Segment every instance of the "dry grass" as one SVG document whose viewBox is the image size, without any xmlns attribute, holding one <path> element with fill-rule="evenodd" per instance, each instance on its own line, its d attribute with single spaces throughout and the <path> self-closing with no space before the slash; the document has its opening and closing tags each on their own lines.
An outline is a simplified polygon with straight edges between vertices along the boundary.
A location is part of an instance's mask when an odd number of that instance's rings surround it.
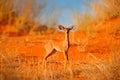
<svg viewBox="0 0 120 80">
<path fill-rule="evenodd" d="M 48 19 L 45 25 L 49 25 L 47 26 L 46 26 L 47 28 L 44 28 L 44 25 L 41 24 L 42 20 L 46 20 L 46 18 L 42 19 L 41 13 L 42 14 L 46 13 L 41 11 L 43 10 L 41 9 L 43 9 L 47 6 L 43 3 L 45 2 L 42 0 L 39 2 L 36 1 L 38 0 L 33 0 L 29 1 L 29 0 L 24 1 L 18 0 L 1 0 L 0 3 L 1 6 L 0 7 L 0 34 L 4 34 L 12 36 L 16 35 L 17 36 L 32 34 L 34 34 L 38 32 L 41 34 L 48 33 L 46 32 L 50 33 L 53 32 L 53 28 L 48 28 L 48 26 L 50 26 L 50 27 L 55 25 L 56 18 L 54 14 L 54 18 L 52 17 L 50 17 L 49 21 Z M 50 23 L 51 20 L 54 21 Z M 56 14 L 56 12 L 53 13 Z M 37 30 L 37 31 L 35 30 L 36 28 Z M 11 30 L 12 29 L 14 30 Z"/>
<path fill-rule="evenodd" d="M 119 75 L 120 70 L 119 67 L 120 67 L 119 63 L 119 59 L 120 59 L 118 56 L 118 55 L 120 52 L 117 52 L 117 55 L 116 53 L 112 53 L 118 57 L 113 59 L 115 60 L 112 60 L 113 63 L 111 63 L 97 59 L 95 56 L 90 53 L 89 53 L 92 58 L 93 56 L 93 61 L 86 64 L 82 64 L 80 67 L 80 68 L 82 71 L 81 75 L 87 78 L 85 79 L 88 80 L 119 80 L 120 78 L 120 73 Z M 116 56 L 111 56 L 112 58 Z M 111 61 L 111 58 L 110 59 Z"/>
<path fill-rule="evenodd" d="M 120 2 L 119 0 L 110 0 L 112 1 L 106 0 L 101 0 L 99 1 L 95 0 L 94 4 L 91 5 L 92 8 L 96 15 L 96 19 L 99 20 L 107 20 L 115 18 L 120 16 L 120 4 L 119 6 Z"/>
<path fill-rule="evenodd" d="M 102 24 L 106 21 L 118 18 L 120 17 L 120 1 L 118 0 L 110 0 L 112 1 L 106 0 L 93 0 L 93 3 L 92 1 L 90 2 L 85 0 L 86 6 L 88 6 L 88 8 L 92 11 L 89 13 L 90 12 L 86 13 L 82 13 L 84 14 L 77 12 L 72 12 L 73 15 L 72 15 L 76 25 L 78 26 L 79 31 L 81 31 L 85 33 L 89 38 L 94 37 L 95 37 L 98 31 L 101 26 L 101 24 Z M 113 28 L 110 30 L 106 30 L 109 31 L 113 30 Z M 92 12 L 94 13 L 91 13 Z"/>
<path fill-rule="evenodd" d="M 18 63 L 11 61 L 5 63 L 7 64 L 4 64 L 0 67 L 4 67 L 4 69 L 1 69 L 0 74 L 1 72 L 0 76 L 1 74 L 1 80 L 22 80 L 20 79 L 24 80 L 28 80 L 26 79 L 33 80 L 45 80 L 43 79 L 52 80 L 70 80 L 68 79 L 74 80 L 78 79 L 82 80 L 83 77 L 86 80 L 118 80 L 120 79 L 120 75 L 119 73 L 120 71 L 119 66 L 120 68 L 119 62 L 120 64 L 119 59 L 117 55 L 117 58 L 114 58 L 116 60 L 112 60 L 112 63 L 111 63 L 104 61 L 98 59 L 90 53 L 89 55 L 93 58 L 93 61 L 86 63 L 80 63 L 74 64 L 76 63 L 71 64 L 75 67 L 72 67 L 71 69 L 73 73 L 73 75 L 71 78 L 70 71 L 68 70 L 63 70 L 63 63 L 51 62 L 46 64 L 48 65 L 47 70 L 47 71 L 42 70 L 42 65 L 38 61 L 38 65 L 36 69 L 35 66 L 36 68 L 35 64 L 37 63 L 32 63 L 32 61 L 28 62 L 27 64 L 23 62 Z M 111 57 L 113 58 L 113 56 Z M 16 65 L 17 63 L 17 67 Z"/>
<path fill-rule="evenodd" d="M 43 56 L 41 55 L 44 55 L 44 51 L 42 47 L 45 45 L 41 43 L 36 42 L 40 40 L 53 39 L 61 38 L 58 36 L 58 37 L 49 35 L 39 35 L 39 37 L 34 35 L 34 38 L 31 34 L 31 36 L 21 37 L 9 37 L 6 35 L 2 34 L 0 37 L 0 80 L 52 80 L 120 80 L 120 54 L 119 45 L 120 43 L 119 38 L 120 24 L 110 24 L 106 27 L 101 20 L 104 19 L 112 19 L 116 17 L 120 16 L 120 11 L 119 0 L 110 0 L 112 1 L 107 0 L 103 0 L 105 5 L 95 2 L 93 6 L 92 6 L 95 12 L 98 17 L 95 17 L 99 20 L 94 21 L 93 16 L 90 14 L 79 15 L 79 13 L 73 13 L 74 18 L 79 28 L 79 31 L 87 37 L 80 42 L 78 38 L 78 45 L 75 45 L 71 51 L 73 55 L 72 56 L 76 58 L 75 56 L 81 56 L 81 51 L 85 52 L 84 56 L 85 55 L 87 55 L 88 62 L 82 62 L 80 57 L 77 61 L 72 61 L 71 59 L 70 63 L 66 69 L 64 69 L 64 60 L 60 61 L 57 59 L 59 61 L 54 61 L 53 57 L 47 62 L 47 66 L 46 70 L 43 70 L 42 61 Z M 20 0 L 15 4 L 17 12 L 14 12 L 13 5 L 14 7 L 13 0 L 0 0 L 0 23 L 5 26 L 10 24 L 10 28 L 12 24 L 13 25 L 17 28 L 17 32 L 19 33 L 24 32 L 24 34 L 28 33 L 35 34 L 31 32 L 36 28 L 40 29 L 44 34 L 44 27 L 40 27 L 43 25 L 34 22 L 33 19 L 35 19 L 39 12 L 42 8 L 41 3 L 36 6 L 35 5 L 35 10 L 33 7 L 35 3 L 35 0 L 26 0 L 24 4 Z M 101 26 L 103 26 L 107 28 L 105 33 L 105 37 L 106 36 L 110 35 L 111 40 L 112 38 L 111 44 L 109 44 L 110 48 L 109 51 L 110 49 L 109 55 L 107 60 L 103 60 L 98 57 L 92 53 L 88 52 L 85 48 L 88 44 L 89 39 L 92 38 L 94 39 L 95 36 L 99 34 L 98 31 L 99 30 Z M 34 54 L 31 49 L 35 49 L 37 54 L 37 50 L 41 52 L 39 55 L 41 56 L 28 56 L 28 54 Z M 46 22 L 49 26 L 53 26 L 55 24 L 56 18 L 53 18 L 53 22 Z M 21 52 L 18 48 L 20 45 L 20 48 L 26 48 L 30 51 L 26 52 L 25 51 Z M 46 33 L 50 33 L 51 31 L 51 27 L 50 29 L 49 27 L 48 32 L 45 32 Z M 79 50 L 78 52 L 76 48 L 76 52 L 74 50 L 77 46 Z M 109 29 L 108 29 L 109 25 L 114 27 Z M 74 37 L 72 37 L 73 43 L 75 42 Z M 103 54 L 107 54 L 107 53 L 103 51 L 103 47 L 102 50 Z M 95 52 L 99 53 L 99 55 L 103 55 L 96 50 Z M 75 54 L 73 53 L 78 53 L 79 55 L 74 55 Z M 56 32 L 57 36 L 58 35 L 61 34 Z M 80 35 L 79 33 L 73 36 Z M 9 7 L 6 6 L 7 3 Z M 103 45 L 101 44 L 96 44 L 99 45 Z M 11 22 L 15 21 L 15 23 Z M 45 30 L 47 30 L 47 28 L 45 28 Z M 34 42 L 36 43 L 32 43 L 32 41 Z M 76 37 L 79 38 L 79 36 Z M 31 41 L 31 43 L 28 42 Z M 92 46 L 94 49 L 93 45 Z"/>
<path fill-rule="evenodd" d="M 42 63 L 42 58 L 31 56 L 25 56 L 25 54 L 30 54 L 28 53 L 23 53 L 21 54 L 23 55 L 18 55 L 20 54 L 16 47 L 16 51 L 12 51 L 9 49 L 3 47 L 5 47 L 5 44 L 6 38 L 3 38 L 3 40 L 1 40 L 3 44 L 3 46 L 0 46 L 1 47 L 0 54 L 0 58 L 2 63 L 1 64 L 1 68 L 0 72 L 1 80 L 37 80 L 73 80 L 119 80 L 120 78 L 120 68 L 119 70 L 120 64 L 119 65 L 120 57 L 120 51 L 114 46 L 117 44 L 119 44 L 119 41 L 116 42 L 116 41 L 112 44 L 111 51 L 109 58 L 109 60 L 102 60 L 97 57 L 92 53 L 86 53 L 88 59 L 90 59 L 90 61 L 86 63 L 84 63 L 80 62 L 80 60 L 76 62 L 75 61 L 71 62 L 69 66 L 68 66 L 66 70 L 64 70 L 64 61 L 58 61 L 58 62 L 51 59 L 47 64 L 47 69 L 45 70 L 43 70 Z M 7 53 L 6 55 L 2 53 L 4 52 L 2 48 L 4 48 L 5 51 Z M 33 45 L 35 44 L 33 43 L 32 43 Z M 72 75 L 71 73 L 72 70 Z M 4 40 L 4 44 L 3 42 Z"/>
</svg>

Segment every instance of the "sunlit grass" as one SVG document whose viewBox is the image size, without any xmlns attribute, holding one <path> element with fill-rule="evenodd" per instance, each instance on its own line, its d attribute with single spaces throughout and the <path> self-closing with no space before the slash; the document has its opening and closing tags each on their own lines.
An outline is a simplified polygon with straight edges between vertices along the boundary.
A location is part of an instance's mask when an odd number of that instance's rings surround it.
<svg viewBox="0 0 120 80">
<path fill-rule="evenodd" d="M 37 5 L 35 11 L 34 10 L 33 5 L 34 7 L 35 0 L 27 1 L 22 7 L 21 2 L 22 4 L 21 0 L 19 0 L 16 6 L 16 9 L 20 10 L 20 13 L 14 12 L 13 5 L 14 7 L 13 0 L 0 0 L 0 31 L 2 26 L 4 30 L 0 32 L 0 80 L 120 80 L 120 49 L 119 51 L 120 37 L 119 38 L 120 25 L 119 20 L 115 20 L 120 18 L 120 11 L 119 0 L 103 0 L 105 4 L 105 5 L 100 4 L 96 2 L 94 4 L 92 7 L 96 15 L 97 15 L 95 19 L 92 14 L 85 13 L 87 14 L 81 14 L 73 12 L 73 16 L 78 28 L 78 32 L 74 33 L 71 33 L 70 37 L 72 42 L 71 45 L 73 44 L 73 45 L 78 48 L 75 49 L 78 54 L 82 53 L 84 52 L 87 57 L 89 61 L 87 62 L 83 62 L 82 63 L 81 58 L 76 61 L 70 61 L 70 63 L 66 69 L 64 69 L 64 61 L 56 61 L 53 59 L 47 62 L 47 67 L 45 71 L 43 68 L 42 62 L 43 60 L 41 56 L 44 52 L 44 49 L 42 52 L 41 48 L 37 49 L 41 51 L 40 56 L 26 56 L 29 54 L 33 54 L 32 49 L 28 52 L 24 52 L 24 50 L 21 54 L 18 49 L 19 46 L 23 46 L 27 48 L 27 49 L 32 47 L 30 46 L 36 46 L 40 45 L 39 47 L 43 47 L 45 43 L 41 43 L 49 40 L 46 39 L 58 40 L 58 41 L 63 39 L 62 35 L 61 34 L 57 32 L 53 34 L 49 34 L 55 32 L 54 28 L 49 28 L 45 25 L 43 25 L 34 21 L 36 17 L 40 10 L 42 10 L 41 3 Z M 87 45 L 90 44 L 90 40 L 92 39 L 94 40 L 98 38 L 97 35 L 104 36 L 106 40 L 108 37 L 111 41 L 109 45 L 110 46 L 105 47 L 110 51 L 106 53 L 103 48 L 104 48 L 104 46 L 99 49 L 103 53 L 99 53 L 99 50 L 95 50 L 94 45 L 104 45 L 102 44 L 91 44 L 91 46 Z M 108 59 L 106 60 L 101 59 L 95 55 L 94 54 L 96 53 L 100 54 L 98 55 L 109 54 Z M 54 26 L 56 21 L 56 16 L 53 20 L 48 22 L 49 26 Z M 16 29 L 13 33 L 8 30 L 12 28 L 11 27 L 15 27 Z M 91 51 L 86 51 L 86 46 L 93 49 L 93 52 Z M 85 35 L 84 39 L 80 39 L 82 34 L 82 36 Z M 17 35 L 13 37 L 13 34 Z M 8 48 L 12 46 L 12 49 Z M 9 36 L 10 33 L 12 36 Z M 77 34 L 77 38 L 75 37 Z M 75 52 L 71 53 L 75 54 Z M 5 28 L 9 27 L 8 29 Z M 98 41 L 102 42 L 101 40 Z M 104 35 L 101 34 L 104 33 Z"/>
</svg>

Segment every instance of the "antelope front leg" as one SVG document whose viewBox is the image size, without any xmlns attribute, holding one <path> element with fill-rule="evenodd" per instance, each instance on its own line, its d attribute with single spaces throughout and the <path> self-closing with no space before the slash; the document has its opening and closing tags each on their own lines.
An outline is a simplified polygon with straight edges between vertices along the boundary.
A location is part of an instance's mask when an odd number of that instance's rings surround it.
<svg viewBox="0 0 120 80">
<path fill-rule="evenodd" d="M 65 62 L 64 65 L 64 69 L 66 69 L 67 65 L 69 62 L 68 55 L 67 51 L 65 52 L 64 53 Z"/>
<path fill-rule="evenodd" d="M 73 76 L 73 72 L 71 67 L 71 63 L 70 63 L 68 58 L 68 54 L 67 50 L 64 54 L 65 59 L 64 70 L 67 71 L 65 70 L 69 71 L 71 79 Z"/>
<path fill-rule="evenodd" d="M 66 62 L 66 64 L 69 63 L 68 54 L 69 53 L 65 52 Z"/>
</svg>

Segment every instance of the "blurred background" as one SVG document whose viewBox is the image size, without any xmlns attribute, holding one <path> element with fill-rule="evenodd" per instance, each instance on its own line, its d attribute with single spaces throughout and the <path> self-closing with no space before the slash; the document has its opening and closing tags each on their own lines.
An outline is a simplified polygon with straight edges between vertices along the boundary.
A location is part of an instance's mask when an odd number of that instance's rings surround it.
<svg viewBox="0 0 120 80">
<path fill-rule="evenodd" d="M 19 36 L 23 35 L 36 34 L 45 34 L 49 33 L 49 34 L 56 31 L 56 26 L 57 24 L 61 24 L 66 26 L 68 27 L 72 25 L 77 25 L 78 29 L 78 30 L 82 30 L 85 31 L 89 29 L 88 25 L 93 24 L 93 23 L 96 24 L 102 21 L 103 21 L 115 18 L 120 16 L 120 1 L 118 0 L 110 0 L 112 1 L 106 0 L 66 0 L 21 0 L 0 0 L 0 34 L 16 35 Z"/>
</svg>

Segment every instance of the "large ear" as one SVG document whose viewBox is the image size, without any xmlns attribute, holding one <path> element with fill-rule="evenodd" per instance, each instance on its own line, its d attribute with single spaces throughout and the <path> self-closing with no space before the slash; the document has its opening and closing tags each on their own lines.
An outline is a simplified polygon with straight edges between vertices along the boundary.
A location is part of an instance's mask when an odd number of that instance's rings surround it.
<svg viewBox="0 0 120 80">
<path fill-rule="evenodd" d="M 66 28 L 62 25 L 58 25 L 58 27 L 60 30 L 64 30 Z"/>
<path fill-rule="evenodd" d="M 77 27 L 78 26 L 72 25 L 70 28 L 70 30 L 75 30 Z"/>
</svg>

